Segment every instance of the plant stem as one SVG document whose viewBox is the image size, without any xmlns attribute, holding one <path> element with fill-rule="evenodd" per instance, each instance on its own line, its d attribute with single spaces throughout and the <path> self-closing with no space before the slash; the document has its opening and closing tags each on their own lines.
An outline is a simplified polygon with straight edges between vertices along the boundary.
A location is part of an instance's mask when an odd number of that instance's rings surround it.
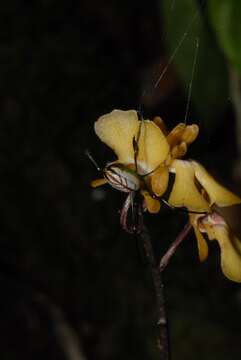
<svg viewBox="0 0 241 360">
<path fill-rule="evenodd" d="M 165 306 L 164 287 L 162 276 L 159 266 L 156 264 L 149 232 L 145 225 L 143 223 L 143 229 L 139 235 L 143 243 L 145 249 L 146 255 L 151 267 L 152 277 L 156 296 L 157 308 L 157 320 L 156 324 L 158 332 L 157 339 L 157 345 L 160 355 L 160 360 L 170 360 L 170 350 L 169 341 L 168 324 L 166 310 Z"/>
<path fill-rule="evenodd" d="M 165 269 L 169 262 L 171 257 L 172 257 L 180 243 L 183 241 L 191 230 L 192 228 L 192 226 L 189 221 L 184 227 L 177 237 L 171 245 L 167 251 L 161 259 L 160 264 L 160 272 L 161 272 Z"/>
<path fill-rule="evenodd" d="M 235 130 L 237 145 L 238 154 L 238 158 L 236 161 L 235 169 L 234 174 L 237 178 L 241 178 L 241 81 L 240 76 L 236 70 L 231 66 L 233 65 L 229 65 L 229 85 L 231 98 L 235 115 L 236 119 L 236 125 L 235 123 L 236 128 Z"/>
</svg>

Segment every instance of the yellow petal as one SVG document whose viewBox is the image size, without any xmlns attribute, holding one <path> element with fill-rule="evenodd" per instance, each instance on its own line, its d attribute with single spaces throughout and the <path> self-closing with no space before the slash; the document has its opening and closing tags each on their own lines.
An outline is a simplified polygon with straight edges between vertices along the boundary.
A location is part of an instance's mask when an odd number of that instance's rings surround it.
<svg viewBox="0 0 241 360">
<path fill-rule="evenodd" d="M 153 122 L 161 129 L 162 133 L 166 136 L 168 132 L 167 133 L 167 129 L 163 120 L 158 116 L 157 116 L 153 118 Z"/>
<path fill-rule="evenodd" d="M 167 140 L 170 146 L 173 147 L 180 142 L 184 131 L 186 127 L 187 126 L 183 123 L 180 123 L 174 127 L 168 135 L 167 138 Z"/>
<path fill-rule="evenodd" d="M 141 121 L 139 144 L 138 161 L 138 165 L 143 169 L 148 172 L 150 172 L 157 168 L 166 158 L 169 152 L 169 146 L 165 137 L 159 127 L 153 122 L 148 120 Z"/>
<path fill-rule="evenodd" d="M 172 206 L 177 207 L 186 207 L 190 210 L 200 212 L 210 211 L 210 207 L 207 201 L 203 197 L 198 190 L 195 183 L 194 169 L 191 162 L 189 161 L 178 160 L 174 160 L 171 165 L 172 170 L 175 174 L 175 179 L 173 187 L 168 201 Z"/>
<path fill-rule="evenodd" d="M 158 213 L 160 209 L 160 202 L 157 200 L 152 198 L 150 194 L 146 191 L 141 191 L 142 194 L 145 200 L 145 204 L 147 209 L 150 213 Z"/>
<path fill-rule="evenodd" d="M 186 127 L 182 135 L 182 141 L 186 142 L 187 144 L 191 144 L 196 138 L 197 137 L 199 132 L 199 128 L 198 125 L 194 124 L 186 126 Z"/>
<path fill-rule="evenodd" d="M 208 247 L 207 243 L 205 239 L 201 233 L 198 229 L 199 228 L 194 227 L 194 231 L 197 239 L 198 249 L 199 254 L 199 258 L 201 262 L 205 261 L 208 255 Z"/>
<path fill-rule="evenodd" d="M 179 158 L 184 156 L 187 151 L 187 146 L 186 142 L 182 141 L 180 144 L 176 145 L 172 148 L 171 153 L 172 158 Z"/>
<path fill-rule="evenodd" d="M 241 242 L 239 238 L 234 236 L 232 239 L 232 242 L 234 246 L 238 251 L 241 255 Z"/>
<path fill-rule="evenodd" d="M 233 281 L 241 282 L 241 262 L 240 241 L 238 238 L 231 234 L 227 226 L 218 226 L 218 225 L 214 227 L 215 237 L 219 244 L 221 251 L 221 267 L 223 272 L 226 277 Z"/>
<path fill-rule="evenodd" d="M 198 227 L 198 218 L 199 218 L 203 215 L 191 214 L 190 213 L 189 218 L 194 230 L 197 241 L 198 248 L 199 258 L 201 262 L 205 261 L 208 256 L 208 247 L 207 243 L 205 239 L 201 233 Z"/>
<path fill-rule="evenodd" d="M 103 185 L 107 183 L 107 179 L 103 178 L 101 179 L 97 179 L 92 181 L 91 183 L 91 187 L 95 188 Z"/>
<path fill-rule="evenodd" d="M 98 137 L 106 144 L 113 149 L 121 163 L 126 164 L 133 164 L 134 162 L 133 138 L 137 139 L 139 132 L 138 151 L 138 157 L 137 161 L 138 167 L 138 172 L 142 174 L 153 171 L 156 168 L 164 161 L 168 154 L 169 150 L 169 146 L 165 137 L 159 127 L 154 122 L 147 120 L 139 121 L 135 110 L 124 111 L 120 110 L 115 110 L 110 113 L 100 117 L 95 124 L 95 131 Z"/>
<path fill-rule="evenodd" d="M 204 189 L 205 189 L 209 196 L 211 205 L 215 203 L 216 204 L 221 207 L 228 206 L 241 203 L 241 199 L 236 195 L 231 192 L 217 182 L 206 170 L 202 165 L 194 161 L 192 161 L 193 166 L 195 170 L 195 176 Z"/>
<path fill-rule="evenodd" d="M 169 173 L 167 167 L 161 166 L 151 175 L 151 186 L 152 190 L 155 195 L 159 196 L 163 195 L 167 188 L 168 184 L 169 177 Z"/>
<path fill-rule="evenodd" d="M 96 121 L 94 126 L 96 134 L 99 138 L 115 152 L 118 157 L 120 162 L 127 163 L 133 163 L 134 154 L 133 145 L 133 138 L 138 133 L 139 123 L 136 111 L 134 110 L 125 111 L 117 110 L 113 110 L 112 112 L 102 116 Z"/>
</svg>

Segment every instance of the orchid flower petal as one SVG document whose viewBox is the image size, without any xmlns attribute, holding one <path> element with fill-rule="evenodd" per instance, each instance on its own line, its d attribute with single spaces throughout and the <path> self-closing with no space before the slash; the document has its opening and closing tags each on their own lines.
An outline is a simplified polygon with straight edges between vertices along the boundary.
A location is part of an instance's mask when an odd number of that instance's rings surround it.
<svg viewBox="0 0 241 360">
<path fill-rule="evenodd" d="M 139 123 L 136 111 L 132 110 L 127 111 L 115 110 L 110 113 L 106 114 L 102 116 L 96 121 L 94 126 L 97 136 L 108 146 L 115 152 L 118 157 L 120 162 L 127 163 L 133 162 L 134 155 L 133 144 L 133 138 L 138 132 Z"/>
<path fill-rule="evenodd" d="M 151 176 L 151 187 L 154 194 L 158 196 L 162 196 L 166 190 L 168 185 L 169 177 L 169 173 L 167 167 L 160 166 Z"/>
<path fill-rule="evenodd" d="M 241 199 L 236 195 L 231 192 L 217 182 L 206 170 L 202 165 L 192 160 L 192 164 L 194 168 L 195 174 L 195 176 L 199 182 L 208 194 L 210 199 L 210 205 L 216 204 L 221 207 L 230 206 L 232 205 L 241 203 Z"/>
<path fill-rule="evenodd" d="M 216 213 L 212 213 L 204 218 L 202 221 L 202 225 L 203 225 L 207 233 L 209 240 L 217 240 L 221 250 L 221 265 L 222 271 L 226 277 L 233 281 L 241 282 L 241 242 L 237 237 L 232 234 L 227 224 L 224 220 L 220 215 Z"/>
<path fill-rule="evenodd" d="M 221 267 L 224 274 L 229 279 L 237 282 L 241 282 L 241 252 L 238 250 L 237 243 L 240 243 L 240 240 L 236 237 L 231 235 L 227 227 L 217 226 L 215 230 L 215 237 L 219 244 L 221 251 Z"/>
<path fill-rule="evenodd" d="M 194 227 L 194 231 L 197 239 L 197 243 L 198 247 L 199 258 L 201 262 L 205 261 L 208 256 L 208 247 L 207 243 L 205 239 L 201 233 L 198 229 L 199 228 Z"/>
<path fill-rule="evenodd" d="M 168 201 L 171 206 L 178 207 L 187 207 L 190 211 L 206 212 L 210 211 L 210 207 L 207 201 L 203 197 L 198 190 L 195 183 L 194 169 L 190 161 L 178 160 L 174 160 L 171 165 L 171 171 L 175 173 L 175 179 L 173 187 Z"/>
<path fill-rule="evenodd" d="M 103 185 L 107 183 L 108 182 L 107 179 L 103 178 L 99 179 L 98 179 L 91 181 L 91 187 L 95 188 Z"/>
<path fill-rule="evenodd" d="M 188 144 L 192 144 L 190 143 L 194 142 L 197 137 L 199 132 L 199 128 L 197 124 L 187 125 L 182 135 L 182 141 L 186 142 Z"/>
<path fill-rule="evenodd" d="M 169 146 L 165 136 L 157 125 L 153 122 L 148 120 L 141 121 L 140 136 L 138 146 L 139 149 L 138 154 L 138 164 L 145 169 L 150 172 L 157 168 L 166 158 L 169 152 Z"/>
<path fill-rule="evenodd" d="M 200 230 L 199 227 L 198 219 L 203 217 L 203 215 L 197 214 L 189 214 L 190 223 L 192 224 L 197 241 L 198 248 L 199 258 L 201 262 L 205 261 L 208 256 L 208 247 L 207 243 Z"/>
<path fill-rule="evenodd" d="M 161 130 L 164 135 L 167 136 L 168 132 L 165 124 L 162 118 L 158 116 L 155 116 L 153 119 L 153 121 Z"/>
<path fill-rule="evenodd" d="M 150 213 L 158 213 L 160 209 L 160 202 L 157 200 L 152 198 L 149 192 L 142 190 L 141 193 L 143 196 L 145 200 L 145 204 L 147 209 Z"/>
<path fill-rule="evenodd" d="M 115 110 L 110 113 L 100 117 L 95 124 L 95 131 L 98 137 L 115 152 L 120 162 L 124 164 L 134 164 L 134 158 L 133 139 L 138 140 L 138 149 L 137 164 L 141 173 L 153 171 L 156 168 L 166 159 L 169 151 L 169 146 L 165 137 L 161 130 L 154 122 L 147 120 L 139 121 L 136 110 L 123 111 L 121 110 Z M 139 140 L 137 138 L 139 133 Z"/>
<path fill-rule="evenodd" d="M 183 123 L 179 123 L 173 128 L 167 136 L 167 140 L 170 146 L 173 147 L 178 144 L 181 140 L 183 134 L 186 127 L 187 126 Z"/>
</svg>

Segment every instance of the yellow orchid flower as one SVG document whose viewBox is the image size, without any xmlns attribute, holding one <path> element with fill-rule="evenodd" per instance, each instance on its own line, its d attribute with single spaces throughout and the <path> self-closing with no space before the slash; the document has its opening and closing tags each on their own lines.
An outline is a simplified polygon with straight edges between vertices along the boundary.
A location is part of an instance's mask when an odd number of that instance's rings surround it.
<svg viewBox="0 0 241 360">
<path fill-rule="evenodd" d="M 229 229 L 224 220 L 216 222 L 218 214 L 212 210 L 214 206 L 229 206 L 240 203 L 241 199 L 218 183 L 205 169 L 201 164 L 191 160 L 180 160 L 186 153 L 188 147 L 197 137 L 199 130 L 198 125 L 188 125 L 181 123 L 168 132 L 162 120 L 158 116 L 152 120 L 139 120 L 137 112 L 133 110 L 126 111 L 114 110 L 108 114 L 101 116 L 96 122 L 94 128 L 98 137 L 116 153 L 117 160 L 106 165 L 102 171 L 104 178 L 92 181 L 91 186 L 96 187 L 108 183 L 113 187 L 128 194 L 127 198 L 121 211 L 121 224 L 124 229 L 130 232 L 136 232 L 141 231 L 142 207 L 137 209 L 138 217 L 138 225 L 129 226 L 127 220 L 129 208 L 134 209 L 134 196 L 139 193 L 144 197 L 144 208 L 151 213 L 157 213 L 160 209 L 160 201 L 168 186 L 170 173 L 175 175 L 174 183 L 167 203 L 174 208 L 185 207 L 190 213 L 190 223 L 185 232 L 185 237 L 192 225 L 197 238 L 200 260 L 204 260 L 208 254 L 208 246 L 201 232 L 206 232 L 209 239 L 216 239 L 219 243 L 221 250 L 221 264 L 224 274 L 229 278 L 235 281 L 240 281 L 240 272 L 241 260 L 239 240 L 235 237 L 231 237 Z M 173 253 L 174 246 L 163 260 L 164 267 L 168 260 Z M 180 236 L 176 244 L 180 242 L 183 236 Z"/>
<path fill-rule="evenodd" d="M 166 130 L 163 121 L 157 116 L 154 121 L 146 120 L 139 120 L 137 112 L 134 110 L 125 111 L 119 110 L 114 110 L 108 114 L 101 116 L 97 121 L 94 126 L 97 136 L 114 151 L 118 159 L 105 167 L 103 171 L 104 179 L 97 179 L 90 184 L 95 187 L 108 183 L 113 187 L 123 192 L 140 191 L 145 200 L 145 206 L 149 212 L 153 213 L 158 212 L 160 208 L 160 204 L 156 197 L 162 196 L 168 187 L 170 166 L 172 160 L 185 154 L 188 146 L 196 137 L 198 133 L 198 129 L 197 125 L 186 126 L 185 124 L 179 124 L 166 136 Z"/>
<path fill-rule="evenodd" d="M 231 231 L 223 218 L 218 213 L 213 210 L 213 206 L 220 207 L 232 206 L 241 202 L 241 199 L 221 185 L 206 171 L 202 165 L 194 161 L 176 160 L 171 163 L 172 170 L 175 174 L 175 181 L 168 201 L 171 205 L 176 207 L 185 206 L 188 210 L 198 212 L 206 212 L 206 214 L 190 214 L 189 217 L 195 233 L 197 240 L 200 261 L 204 261 L 208 255 L 208 245 L 202 233 L 206 233 L 209 240 L 217 240 L 221 250 L 221 267 L 224 274 L 229 279 L 237 282 L 241 282 L 241 242 Z"/>
<path fill-rule="evenodd" d="M 216 212 L 211 212 L 213 213 L 205 215 L 195 214 L 190 214 L 190 221 L 194 229 L 197 239 L 198 243 L 199 255 L 201 261 L 203 261 L 207 258 L 208 254 L 208 248 L 207 243 L 205 239 L 202 234 L 205 233 L 210 241 L 217 240 L 220 248 L 221 264 L 222 271 L 225 276 L 231 280 L 237 282 L 241 282 L 241 242 L 231 231 L 229 227 L 222 217 Z"/>
<path fill-rule="evenodd" d="M 175 173 L 175 181 L 168 201 L 170 205 L 177 207 L 186 206 L 190 211 L 205 212 L 210 212 L 212 205 L 216 204 L 221 207 L 234 205 L 240 203 L 241 199 L 221 185 L 208 173 L 202 165 L 194 161 L 178 160 L 176 159 L 171 162 L 170 171 Z"/>
</svg>

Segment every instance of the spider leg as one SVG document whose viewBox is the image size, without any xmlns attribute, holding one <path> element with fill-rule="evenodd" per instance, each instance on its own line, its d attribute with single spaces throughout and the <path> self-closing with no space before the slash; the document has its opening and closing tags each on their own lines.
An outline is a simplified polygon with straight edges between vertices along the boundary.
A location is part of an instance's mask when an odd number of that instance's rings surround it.
<svg viewBox="0 0 241 360">
<path fill-rule="evenodd" d="M 139 175 L 141 178 L 145 178 L 146 176 L 150 175 L 154 172 L 156 171 L 159 166 L 158 164 L 158 166 L 149 172 L 145 174 L 141 175 L 143 174 Z"/>
<path fill-rule="evenodd" d="M 134 204 L 135 192 L 133 192 L 129 195 L 131 195 L 130 199 L 131 207 L 132 223 L 133 230 L 135 227 L 135 219 L 136 221 L 135 216 L 134 210 L 135 212 Z"/>
<path fill-rule="evenodd" d="M 120 221 L 122 228 L 127 232 L 133 234 L 135 233 L 138 234 L 142 231 L 143 225 L 143 221 L 142 206 L 139 201 L 135 202 L 134 199 L 136 192 L 135 193 L 134 191 L 129 193 L 127 197 L 121 210 Z M 132 212 L 131 225 L 128 221 L 128 218 L 129 212 L 130 208 Z"/>
<path fill-rule="evenodd" d="M 120 217 L 120 223 L 123 229 L 126 231 L 130 233 L 131 232 L 128 226 L 127 221 L 128 212 L 131 204 L 131 193 L 129 193 L 125 201 L 121 210 Z"/>
<path fill-rule="evenodd" d="M 139 148 L 138 143 L 134 135 L 132 142 L 134 153 L 134 161 L 135 167 L 135 171 L 138 175 L 138 169 L 137 160 Z"/>
<path fill-rule="evenodd" d="M 103 170 L 97 163 L 87 148 L 85 151 L 85 154 L 90 160 L 99 172 L 102 172 Z"/>
<path fill-rule="evenodd" d="M 189 214 L 207 214 L 207 212 L 206 211 L 200 212 L 202 211 L 197 211 L 189 210 L 183 207 L 181 207 L 181 208 L 170 205 L 167 200 L 166 200 L 162 198 L 160 199 L 169 209 L 174 210 L 175 210 Z"/>
<path fill-rule="evenodd" d="M 139 128 L 136 136 L 134 136 L 132 141 L 134 153 L 134 157 L 135 169 L 136 172 L 139 176 L 138 171 L 138 165 L 137 161 L 139 150 L 139 142 L 141 133 L 141 129 L 143 125 L 143 118 L 140 112 L 140 111 L 137 112 L 138 118 L 138 119 L 140 122 Z"/>
</svg>

